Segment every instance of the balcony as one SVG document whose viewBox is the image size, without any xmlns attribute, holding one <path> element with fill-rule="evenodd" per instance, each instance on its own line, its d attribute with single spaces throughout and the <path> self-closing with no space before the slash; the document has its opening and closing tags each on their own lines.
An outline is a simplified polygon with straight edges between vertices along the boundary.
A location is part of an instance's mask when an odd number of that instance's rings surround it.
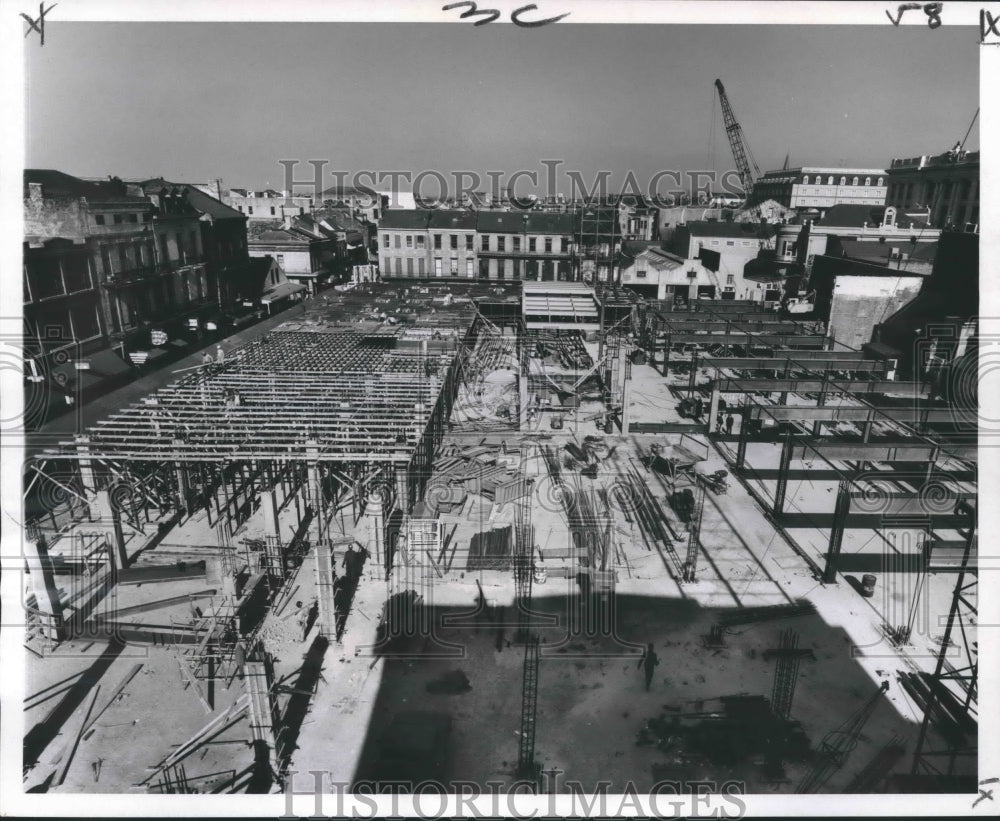
<svg viewBox="0 0 1000 821">
<path fill-rule="evenodd" d="M 497 250 L 479 250 L 477 255 L 481 258 L 541 259 L 564 260 L 570 260 L 574 256 L 572 250 L 554 251 L 535 251 L 519 249 L 519 250 L 508 249 L 503 251 Z"/>
<path fill-rule="evenodd" d="M 102 285 L 107 288 L 120 288 L 155 279 L 189 268 L 193 268 L 205 264 L 205 257 L 196 257 L 183 261 L 172 261 L 137 267 L 124 271 L 118 271 L 104 275 Z"/>
</svg>

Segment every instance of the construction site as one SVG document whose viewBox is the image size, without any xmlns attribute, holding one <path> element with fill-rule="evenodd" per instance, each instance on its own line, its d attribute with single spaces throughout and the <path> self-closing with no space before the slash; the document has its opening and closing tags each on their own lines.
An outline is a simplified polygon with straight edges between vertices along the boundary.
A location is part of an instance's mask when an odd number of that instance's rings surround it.
<svg viewBox="0 0 1000 821">
<path fill-rule="evenodd" d="M 976 413 L 895 372 L 895 362 L 838 345 L 820 329 L 741 302 L 694 301 L 682 311 L 621 292 L 548 283 L 545 296 L 528 287 L 366 285 L 333 293 L 219 358 L 176 370 L 156 390 L 89 425 L 81 435 L 37 448 L 25 465 L 24 508 L 26 688 L 23 787 L 30 792 L 222 794 L 282 792 L 290 773 L 322 770 L 331 783 L 526 782 L 547 790 L 546 770 L 581 783 L 648 792 L 661 782 L 741 782 L 747 793 L 973 792 L 977 774 Z"/>
</svg>

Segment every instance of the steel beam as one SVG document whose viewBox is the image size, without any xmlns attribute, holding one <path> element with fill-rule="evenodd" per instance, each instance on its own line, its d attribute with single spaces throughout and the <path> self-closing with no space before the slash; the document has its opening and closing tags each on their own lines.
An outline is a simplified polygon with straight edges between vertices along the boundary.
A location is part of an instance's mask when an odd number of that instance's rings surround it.
<svg viewBox="0 0 1000 821">
<path fill-rule="evenodd" d="M 830 394 L 844 393 L 855 394 L 897 394 L 916 399 L 929 397 L 930 387 L 920 382 L 885 380 L 830 380 L 786 378 L 777 379 L 720 379 L 713 387 L 721 393 L 738 393 L 747 394 L 781 392 L 787 392 L 804 394 L 821 392 L 825 389 Z"/>
<path fill-rule="evenodd" d="M 800 441 L 793 446 L 792 460 L 810 459 L 817 454 L 826 460 L 850 460 L 888 462 L 929 462 L 937 451 L 941 451 L 943 455 L 958 459 L 975 461 L 978 457 L 978 445 L 936 445 L 916 443 L 845 443 L 819 441 L 804 443 Z"/>
<path fill-rule="evenodd" d="M 672 344 L 740 345 L 749 344 L 764 346 L 780 346 L 784 347 L 805 346 L 818 350 L 822 350 L 826 343 L 826 337 L 818 334 L 806 334 L 798 333 L 778 334 L 751 332 L 740 333 L 735 330 L 731 333 L 696 333 L 692 332 L 670 333 Z"/>
<path fill-rule="evenodd" d="M 753 413 L 754 418 L 768 417 L 777 421 L 868 422 L 891 421 L 903 423 L 921 423 L 928 424 L 958 422 L 955 410 L 948 408 L 931 408 L 904 406 L 881 407 L 877 406 L 826 406 L 822 407 L 767 405 L 754 406 Z"/>
</svg>

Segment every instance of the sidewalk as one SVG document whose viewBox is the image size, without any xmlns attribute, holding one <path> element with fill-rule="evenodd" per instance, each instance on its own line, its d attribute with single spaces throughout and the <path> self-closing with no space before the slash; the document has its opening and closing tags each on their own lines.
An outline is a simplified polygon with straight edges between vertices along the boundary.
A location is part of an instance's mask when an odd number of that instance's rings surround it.
<svg viewBox="0 0 1000 821">
<path fill-rule="evenodd" d="M 97 398 L 67 413 L 52 419 L 35 431 L 25 434 L 25 455 L 36 455 L 41 449 L 54 447 L 61 441 L 66 441 L 115 412 L 141 400 L 145 396 L 184 376 L 179 371 L 201 365 L 206 351 L 214 357 L 216 346 L 220 344 L 227 353 L 235 348 L 261 336 L 284 322 L 300 316 L 313 300 L 306 299 L 273 316 L 235 333 L 230 336 L 201 348 L 192 349 L 192 353 L 161 368 L 141 375 L 126 385 Z"/>
</svg>

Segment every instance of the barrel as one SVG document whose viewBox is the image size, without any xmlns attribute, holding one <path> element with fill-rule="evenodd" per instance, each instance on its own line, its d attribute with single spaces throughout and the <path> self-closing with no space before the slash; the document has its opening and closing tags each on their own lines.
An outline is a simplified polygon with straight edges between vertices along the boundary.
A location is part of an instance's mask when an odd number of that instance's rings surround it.
<svg viewBox="0 0 1000 821">
<path fill-rule="evenodd" d="M 872 574 L 865 574 L 862 578 L 862 595 L 866 597 L 870 597 L 874 595 L 876 580 L 876 576 Z"/>
</svg>

